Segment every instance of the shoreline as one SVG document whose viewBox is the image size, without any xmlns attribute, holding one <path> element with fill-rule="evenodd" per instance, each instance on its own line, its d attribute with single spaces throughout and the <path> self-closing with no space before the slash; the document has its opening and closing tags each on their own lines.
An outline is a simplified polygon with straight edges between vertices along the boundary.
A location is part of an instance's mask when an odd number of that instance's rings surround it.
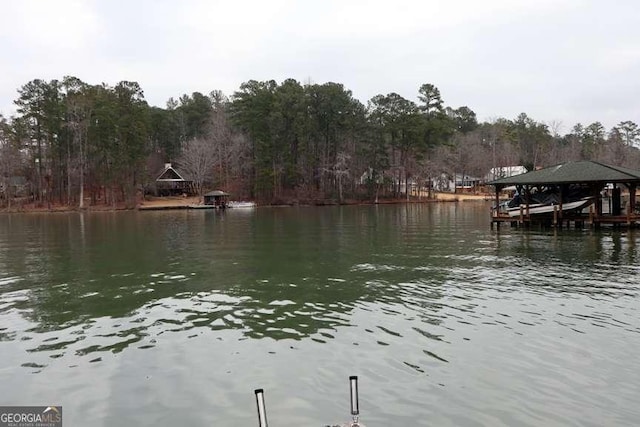
<svg viewBox="0 0 640 427">
<path fill-rule="evenodd" d="M 203 209 L 200 197 L 154 197 L 140 202 L 134 208 L 127 208 L 123 205 L 98 205 L 88 206 L 82 209 L 72 206 L 53 205 L 49 207 L 37 207 L 32 204 L 0 209 L 0 213 L 58 213 L 81 212 L 108 212 L 133 211 Z M 408 199 L 382 199 L 377 202 L 367 201 L 346 200 L 342 204 L 332 199 L 313 201 L 306 201 L 306 203 L 293 202 L 288 204 L 272 205 L 259 205 L 255 207 L 308 207 L 370 205 L 440 203 L 450 203 L 474 201 L 493 201 L 493 196 L 489 194 L 441 193 L 435 193 L 435 197 L 430 199 L 424 198 L 420 199 L 414 198 Z"/>
</svg>

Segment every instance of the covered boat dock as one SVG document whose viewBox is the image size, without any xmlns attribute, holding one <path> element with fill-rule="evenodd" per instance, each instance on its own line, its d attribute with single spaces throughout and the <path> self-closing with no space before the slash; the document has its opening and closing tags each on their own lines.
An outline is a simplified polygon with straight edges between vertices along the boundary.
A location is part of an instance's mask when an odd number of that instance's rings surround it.
<svg viewBox="0 0 640 427">
<path fill-rule="evenodd" d="M 636 192 L 640 182 L 640 171 L 591 161 L 569 162 L 523 174 L 496 180 L 488 183 L 495 187 L 495 204 L 491 214 L 491 224 L 499 225 L 508 221 L 512 226 L 527 226 L 536 225 L 562 227 L 582 227 L 586 225 L 597 228 L 603 225 L 634 227 L 640 225 L 640 213 L 636 204 Z M 516 187 L 516 196 L 510 202 L 501 204 L 500 192 L 508 187 Z"/>
<path fill-rule="evenodd" d="M 210 207 L 223 209 L 227 207 L 228 203 L 228 198 L 230 194 L 220 190 L 214 190 L 203 195 L 204 203 L 204 207 Z"/>
</svg>

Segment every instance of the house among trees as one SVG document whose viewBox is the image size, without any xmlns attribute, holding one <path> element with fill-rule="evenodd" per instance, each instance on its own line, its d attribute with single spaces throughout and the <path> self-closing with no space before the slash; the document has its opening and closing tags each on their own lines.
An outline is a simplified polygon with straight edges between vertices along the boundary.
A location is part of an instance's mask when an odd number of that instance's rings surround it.
<svg viewBox="0 0 640 427">
<path fill-rule="evenodd" d="M 454 174 L 455 184 L 452 191 L 455 193 L 459 193 L 472 192 L 477 191 L 478 187 L 482 181 L 480 178 L 464 174 L 458 174 Z"/>
<path fill-rule="evenodd" d="M 0 181 L 0 194 L 3 198 L 16 197 L 21 197 L 27 195 L 28 191 L 28 182 L 26 178 L 22 176 L 10 176 Z"/>
<path fill-rule="evenodd" d="M 174 168 L 173 168 L 171 163 L 166 163 L 164 169 L 155 182 L 155 191 L 157 195 L 162 196 L 178 195 L 185 194 L 190 195 L 194 194 L 193 187 L 193 181 L 186 178 Z"/>
<path fill-rule="evenodd" d="M 431 184 L 433 189 L 441 192 L 464 193 L 474 192 L 477 191 L 482 181 L 481 179 L 476 177 L 465 174 L 461 174 L 455 173 L 452 175 L 445 173 L 441 173 L 441 174 L 431 179 Z"/>
<path fill-rule="evenodd" d="M 501 178 L 505 178 L 523 174 L 527 173 L 527 169 L 521 165 L 511 166 L 495 167 L 491 168 L 489 172 L 486 176 L 486 181 L 493 181 Z"/>
</svg>

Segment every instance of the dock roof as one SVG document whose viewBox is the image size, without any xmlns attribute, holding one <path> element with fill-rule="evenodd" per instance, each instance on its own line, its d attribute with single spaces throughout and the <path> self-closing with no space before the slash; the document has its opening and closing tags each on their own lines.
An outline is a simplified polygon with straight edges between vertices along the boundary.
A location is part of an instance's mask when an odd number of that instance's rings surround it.
<svg viewBox="0 0 640 427">
<path fill-rule="evenodd" d="M 617 166 L 608 165 L 593 161 L 577 161 L 573 162 L 569 162 L 515 176 L 499 179 L 488 183 L 500 187 L 515 185 L 561 184 L 579 183 L 630 183 L 635 182 L 640 183 L 640 170 L 636 170 Z"/>
<path fill-rule="evenodd" d="M 203 195 L 207 197 L 212 197 L 229 196 L 230 194 L 220 190 L 213 190 L 215 191 L 211 191 L 205 194 Z"/>
</svg>

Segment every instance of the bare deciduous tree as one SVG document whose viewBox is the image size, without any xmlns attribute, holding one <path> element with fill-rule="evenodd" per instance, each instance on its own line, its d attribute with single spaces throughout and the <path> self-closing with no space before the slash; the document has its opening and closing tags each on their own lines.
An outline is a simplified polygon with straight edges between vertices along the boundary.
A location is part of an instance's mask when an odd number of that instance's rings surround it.
<svg viewBox="0 0 640 427">
<path fill-rule="evenodd" d="M 348 163 L 350 156 L 343 152 L 338 152 L 336 158 L 336 162 L 333 167 L 331 171 L 336 178 L 339 192 L 339 202 L 342 203 L 343 201 L 343 180 L 349 177 L 349 170 Z"/>
<path fill-rule="evenodd" d="M 552 120 L 546 123 L 546 124 L 553 138 L 558 138 L 562 135 L 561 134 L 560 132 L 563 126 L 563 124 L 561 120 Z"/>
<path fill-rule="evenodd" d="M 186 143 L 183 149 L 179 162 L 180 167 L 188 176 L 193 182 L 196 191 L 198 195 L 202 195 L 204 184 L 212 178 L 215 165 L 216 165 L 216 157 L 215 146 L 209 140 L 202 138 L 194 138 Z"/>
<path fill-rule="evenodd" d="M 245 135 L 234 130 L 229 120 L 228 115 L 221 103 L 211 112 L 207 125 L 206 138 L 210 143 L 215 156 L 213 178 L 215 182 L 220 184 L 227 191 L 245 176 L 247 176 L 246 166 L 250 161 L 249 144 Z"/>
</svg>

